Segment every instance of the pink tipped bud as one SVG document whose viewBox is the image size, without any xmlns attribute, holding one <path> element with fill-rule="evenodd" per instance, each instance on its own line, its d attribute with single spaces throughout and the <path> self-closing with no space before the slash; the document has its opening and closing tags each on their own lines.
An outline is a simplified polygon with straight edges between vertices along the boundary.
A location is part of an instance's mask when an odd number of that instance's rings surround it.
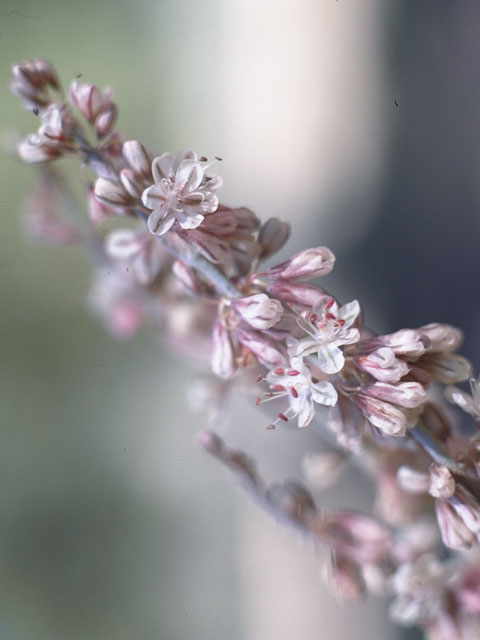
<svg viewBox="0 0 480 640">
<path fill-rule="evenodd" d="M 435 509 L 437 520 L 441 534 L 442 540 L 446 547 L 453 549 L 467 549 L 471 547 L 475 539 L 473 532 L 468 528 L 446 499 L 437 499 L 435 503 Z"/>
<path fill-rule="evenodd" d="M 335 257 L 331 251 L 325 247 L 318 247 L 301 251 L 288 260 L 267 271 L 266 275 L 272 279 L 290 280 L 307 279 L 325 275 L 331 272 L 335 261 Z"/>
<path fill-rule="evenodd" d="M 261 258 L 265 258 L 274 254 L 284 245 L 288 238 L 290 233 L 290 225 L 276 218 L 270 218 L 263 226 L 258 237 L 258 241 L 262 247 L 260 255 Z"/>
<path fill-rule="evenodd" d="M 44 60 L 34 60 L 12 66 L 12 73 L 13 79 L 10 85 L 11 92 L 22 99 L 27 109 L 43 109 L 51 103 L 51 99 L 48 93 L 49 87 L 60 92 L 60 85 L 55 70 L 49 63 Z"/>
<path fill-rule="evenodd" d="M 118 229 L 111 232 L 106 236 L 104 244 L 106 254 L 115 260 L 127 261 L 135 257 L 143 249 L 144 244 L 138 234 L 129 229 Z"/>
<path fill-rule="evenodd" d="M 106 219 L 115 214 L 113 209 L 97 199 L 94 193 L 93 187 L 89 186 L 87 190 L 87 194 L 88 214 L 90 220 L 94 225 L 98 225 Z"/>
<path fill-rule="evenodd" d="M 447 324 L 432 323 L 419 328 L 420 332 L 428 337 L 430 341 L 430 347 L 429 352 L 448 352 L 456 350 L 460 345 L 463 339 L 463 334 L 460 329 Z"/>
<path fill-rule="evenodd" d="M 143 145 L 133 139 L 125 142 L 123 146 L 123 155 L 128 164 L 134 172 L 146 177 L 151 177 L 151 168 L 152 160 L 150 156 Z"/>
<path fill-rule="evenodd" d="M 446 466 L 440 465 L 436 463 L 432 463 L 429 468 L 429 492 L 433 497 L 440 498 L 449 498 L 454 494 L 456 486 L 455 481 L 451 473 Z"/>
<path fill-rule="evenodd" d="M 110 103 L 101 109 L 101 110 L 96 119 L 95 123 L 96 133 L 99 138 L 104 137 L 111 133 L 118 115 L 118 109 L 114 103 Z"/>
<path fill-rule="evenodd" d="M 74 81 L 71 85 L 69 93 L 69 97 L 70 101 L 81 113 L 89 122 L 93 122 L 97 115 L 99 110 L 102 105 L 102 97 L 101 93 L 97 87 L 91 84 Z"/>
<path fill-rule="evenodd" d="M 260 362 L 269 368 L 276 367 L 284 363 L 285 358 L 283 354 L 279 349 L 274 342 L 259 332 L 255 331 L 248 331 L 237 329 L 235 335 L 242 344 L 257 357 Z"/>
<path fill-rule="evenodd" d="M 465 524 L 476 537 L 480 540 L 480 504 L 476 497 L 471 494 L 466 488 L 457 483 L 454 495 L 448 499 L 450 504 Z"/>
<path fill-rule="evenodd" d="M 327 295 L 323 290 L 311 285 L 301 284 L 297 284 L 280 280 L 276 280 L 268 284 L 267 290 L 272 296 L 290 304 L 299 305 L 311 308 L 319 306 L 325 299 Z"/>
<path fill-rule="evenodd" d="M 237 313 L 249 324 L 256 329 L 268 329 L 274 326 L 280 319 L 283 314 L 283 305 L 277 300 L 270 299 L 266 294 L 261 293 L 238 299 L 233 302 L 232 306 Z"/>
<path fill-rule="evenodd" d="M 236 369 L 233 347 L 229 333 L 219 319 L 214 324 L 212 336 L 212 353 L 211 364 L 213 372 L 217 375 L 223 378 L 227 378 L 232 376 Z"/>
<path fill-rule="evenodd" d="M 430 345 L 430 341 L 428 337 L 416 330 L 408 329 L 403 329 L 394 333 L 364 340 L 360 342 L 358 346 L 361 353 L 368 353 L 382 347 L 388 347 L 397 355 L 402 355 L 406 356 L 417 357 L 425 353 Z"/>
<path fill-rule="evenodd" d="M 355 359 L 357 366 L 365 371 L 380 382 L 389 383 L 396 383 L 409 372 L 409 366 L 403 361 L 396 358 L 395 353 L 390 347 L 381 347 L 364 356 L 360 356 Z"/>
<path fill-rule="evenodd" d="M 172 266 L 172 271 L 181 287 L 185 292 L 191 295 L 198 294 L 204 290 L 203 286 L 196 276 L 194 271 L 182 262 L 179 260 L 175 260 Z"/>
<path fill-rule="evenodd" d="M 31 163 L 43 163 L 52 161 L 58 158 L 62 155 L 61 149 L 45 142 L 37 135 L 33 134 L 20 142 L 17 146 L 17 153 L 24 162 Z"/>
<path fill-rule="evenodd" d="M 394 385 L 382 382 L 375 382 L 377 383 L 362 385 L 361 392 L 384 401 L 407 408 L 417 408 L 426 398 L 426 391 L 418 382 L 404 382 Z"/>
<path fill-rule="evenodd" d="M 132 197 L 136 199 L 140 199 L 145 187 L 143 180 L 131 169 L 125 168 L 120 171 L 120 179 L 122 184 L 125 189 Z"/>
<path fill-rule="evenodd" d="M 449 353 L 428 353 L 421 359 L 421 366 L 431 375 L 433 379 L 443 384 L 450 384 L 466 380 L 470 378 L 472 374 L 472 364 L 465 358 L 457 354 Z"/>
<path fill-rule="evenodd" d="M 101 201 L 114 206 L 127 207 L 132 205 L 132 200 L 130 196 L 121 184 L 105 178 L 98 178 L 96 182 L 95 181 L 94 191 L 96 198 Z"/>
<path fill-rule="evenodd" d="M 224 450 L 224 446 L 222 441 L 218 435 L 211 431 L 207 430 L 203 430 L 198 434 L 197 439 L 198 443 L 208 452 L 213 455 L 219 456 Z"/>
<path fill-rule="evenodd" d="M 396 436 L 400 437 L 405 435 L 407 422 L 405 413 L 391 404 L 369 396 L 359 394 L 352 397 L 353 402 L 362 410 L 364 415 L 370 423 L 388 435 Z"/>
</svg>

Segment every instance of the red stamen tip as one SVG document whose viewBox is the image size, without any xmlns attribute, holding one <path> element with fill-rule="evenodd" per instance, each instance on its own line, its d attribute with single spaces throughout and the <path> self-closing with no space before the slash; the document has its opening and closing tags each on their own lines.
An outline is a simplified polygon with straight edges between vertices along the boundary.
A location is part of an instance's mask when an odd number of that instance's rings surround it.
<svg viewBox="0 0 480 640">
<path fill-rule="evenodd" d="M 345 324 L 345 320 L 343 319 L 339 319 L 337 320 L 341 327 L 342 326 Z"/>
<path fill-rule="evenodd" d="M 287 373 L 290 376 L 296 376 L 300 374 L 301 373 L 297 370 L 294 369 L 287 371 Z"/>
<path fill-rule="evenodd" d="M 327 320 L 334 320 L 335 318 L 335 316 L 331 313 L 326 313 L 325 316 Z"/>
<path fill-rule="evenodd" d="M 284 369 L 282 368 L 277 368 L 273 370 L 273 373 L 276 375 L 283 375 L 284 373 Z"/>
<path fill-rule="evenodd" d="M 260 404 L 261 400 L 259 397 L 256 397 L 255 400 L 255 405 L 258 406 Z"/>
<path fill-rule="evenodd" d="M 290 390 L 291 394 L 294 398 L 298 398 L 298 394 L 297 390 L 293 387 L 291 387 Z"/>
<path fill-rule="evenodd" d="M 315 323 L 316 322 L 318 318 L 317 314 L 311 314 L 310 319 L 312 323 Z"/>
<path fill-rule="evenodd" d="M 256 383 L 258 383 L 263 381 L 263 377 L 264 376 L 260 375 L 256 378 Z"/>
<path fill-rule="evenodd" d="M 326 309 L 330 309 L 334 304 L 335 302 L 334 298 L 330 298 L 326 304 L 325 307 Z"/>
<path fill-rule="evenodd" d="M 285 389 L 284 385 L 276 384 L 271 386 L 274 391 L 284 391 Z"/>
<path fill-rule="evenodd" d="M 282 420 L 286 422 L 288 422 L 288 418 L 282 413 L 278 413 L 278 417 Z"/>
<path fill-rule="evenodd" d="M 275 429 L 275 425 L 271 424 L 270 424 L 266 426 L 266 429 L 269 430 L 273 430 Z"/>
</svg>

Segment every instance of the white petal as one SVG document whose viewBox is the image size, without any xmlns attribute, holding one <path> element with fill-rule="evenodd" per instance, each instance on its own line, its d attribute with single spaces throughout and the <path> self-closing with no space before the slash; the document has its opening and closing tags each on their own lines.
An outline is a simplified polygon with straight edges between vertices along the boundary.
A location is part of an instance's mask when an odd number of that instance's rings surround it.
<svg viewBox="0 0 480 640">
<path fill-rule="evenodd" d="M 345 363 L 345 359 L 342 350 L 334 344 L 332 343 L 320 347 L 318 350 L 318 365 L 323 372 L 329 374 L 333 374 L 339 372 L 343 367 Z"/>
<path fill-rule="evenodd" d="M 337 391 L 333 385 L 329 382 L 324 381 L 312 385 L 311 391 L 313 400 L 317 403 L 328 406 L 333 406 L 337 403 L 338 397 Z"/>
<path fill-rule="evenodd" d="M 161 208 L 153 210 L 147 220 L 147 226 L 149 230 L 153 235 L 157 235 L 159 236 L 164 234 L 171 228 L 175 221 L 175 215 L 172 213 L 166 213 L 166 209 L 159 209 Z"/>
<path fill-rule="evenodd" d="M 152 163 L 152 174 L 155 182 L 158 183 L 163 179 L 167 179 L 174 178 L 175 176 L 174 168 L 175 158 L 172 153 L 165 153 L 160 156 L 155 158 Z"/>
</svg>

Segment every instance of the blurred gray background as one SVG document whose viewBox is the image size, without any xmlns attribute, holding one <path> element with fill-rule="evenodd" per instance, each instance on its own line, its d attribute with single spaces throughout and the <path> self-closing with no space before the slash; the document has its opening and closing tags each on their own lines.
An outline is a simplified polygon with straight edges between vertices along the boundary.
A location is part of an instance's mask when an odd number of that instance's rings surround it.
<svg viewBox="0 0 480 640">
<path fill-rule="evenodd" d="M 7 143 L 12 130 L 28 133 L 38 124 L 6 91 L 11 63 L 42 56 L 54 62 L 66 86 L 73 77 L 115 87 L 122 131 L 160 152 L 190 147 L 207 156 L 222 156 L 223 202 L 249 206 L 262 217 L 277 215 L 293 222 L 289 253 L 314 244 L 329 245 L 337 256 L 337 268 L 324 284 L 345 301 L 357 297 L 364 307 L 367 324 L 383 332 L 433 321 L 452 322 L 468 334 L 463 352 L 478 361 L 480 354 L 479 238 L 479 5 L 475 0 L 454 3 L 447 0 L 147 0 L 136 3 L 116 1 L 0 0 L 2 139 Z M 21 236 L 22 200 L 33 178 L 33 170 L 5 153 L 1 157 L 2 208 L 0 246 L 1 337 L 0 544 L 0 640 L 193 639 L 265 640 L 270 637 L 321 640 L 406 637 L 390 628 L 382 602 L 343 607 L 322 586 L 314 552 L 269 521 L 239 493 L 230 478 L 195 446 L 194 437 L 202 425 L 185 402 L 191 379 L 190 363 L 172 358 L 147 330 L 130 342 L 116 344 L 84 309 L 90 267 L 79 249 L 47 249 L 28 245 Z M 269 479 L 299 474 L 302 450 L 317 446 L 310 430 L 264 432 L 264 416 L 248 411 L 240 398 L 223 433 L 255 454 Z M 352 473 L 322 499 L 327 503 L 370 507 L 372 491 Z"/>
</svg>

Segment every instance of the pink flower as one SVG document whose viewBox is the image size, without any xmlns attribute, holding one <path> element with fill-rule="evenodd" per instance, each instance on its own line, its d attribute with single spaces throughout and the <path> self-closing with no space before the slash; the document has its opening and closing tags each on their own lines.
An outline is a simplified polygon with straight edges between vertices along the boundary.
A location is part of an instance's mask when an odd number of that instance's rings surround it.
<svg viewBox="0 0 480 640">
<path fill-rule="evenodd" d="M 272 390 L 264 401 L 286 396 L 289 402 L 289 407 L 285 413 L 280 413 L 273 426 L 281 420 L 286 421 L 293 418 L 297 418 L 299 427 L 305 427 L 310 424 L 315 414 L 314 403 L 330 406 L 334 406 L 337 401 L 337 393 L 334 387 L 330 382 L 324 381 L 313 383 L 310 369 L 299 362 L 294 362 L 291 369 L 278 368 L 269 372 L 266 378 Z"/>
<path fill-rule="evenodd" d="M 289 353 L 291 357 L 305 357 L 316 352 L 318 359 L 318 366 L 324 373 L 331 374 L 337 373 L 344 367 L 345 359 L 340 346 L 357 342 L 361 336 L 358 329 L 352 326 L 355 322 L 360 312 L 360 304 L 355 300 L 339 308 L 334 298 L 328 298 L 315 307 L 312 313 L 298 316 L 297 324 L 310 336 L 299 340 L 293 338 L 289 340 Z"/>
<path fill-rule="evenodd" d="M 152 165 L 152 173 L 155 184 L 145 189 L 142 195 L 142 201 L 145 207 L 152 210 L 147 222 L 150 232 L 155 235 L 162 235 L 168 231 L 177 220 L 182 229 L 195 229 L 202 223 L 206 214 L 214 212 L 218 206 L 218 199 L 214 192 L 220 188 L 222 183 L 221 179 L 215 176 L 206 176 L 204 170 L 195 153 L 188 150 L 180 153 L 176 158 L 171 153 L 166 153 L 154 159 Z"/>
</svg>

